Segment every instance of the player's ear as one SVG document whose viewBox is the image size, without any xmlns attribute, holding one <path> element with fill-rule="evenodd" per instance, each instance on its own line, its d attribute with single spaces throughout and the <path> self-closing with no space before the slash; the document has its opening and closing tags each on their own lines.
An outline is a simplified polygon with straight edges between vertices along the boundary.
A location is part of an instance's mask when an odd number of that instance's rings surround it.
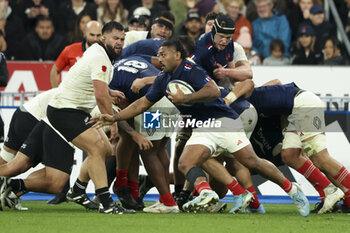
<svg viewBox="0 0 350 233">
<path fill-rule="evenodd" d="M 176 60 L 182 59 L 181 58 L 181 52 L 180 51 L 176 51 Z"/>
<path fill-rule="evenodd" d="M 103 44 L 106 40 L 106 38 L 103 34 L 100 39 L 102 43 L 103 41 Z"/>
</svg>

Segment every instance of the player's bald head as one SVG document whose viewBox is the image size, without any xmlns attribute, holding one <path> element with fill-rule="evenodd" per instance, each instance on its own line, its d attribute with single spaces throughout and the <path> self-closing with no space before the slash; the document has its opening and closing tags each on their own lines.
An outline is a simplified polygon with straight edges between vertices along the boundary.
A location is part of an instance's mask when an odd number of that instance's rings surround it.
<svg viewBox="0 0 350 233">
<path fill-rule="evenodd" d="M 99 41 L 101 37 L 102 33 L 102 25 L 98 22 L 94 20 L 90 21 L 86 24 L 85 37 L 88 44 L 88 46 L 90 46 L 95 43 Z"/>
</svg>

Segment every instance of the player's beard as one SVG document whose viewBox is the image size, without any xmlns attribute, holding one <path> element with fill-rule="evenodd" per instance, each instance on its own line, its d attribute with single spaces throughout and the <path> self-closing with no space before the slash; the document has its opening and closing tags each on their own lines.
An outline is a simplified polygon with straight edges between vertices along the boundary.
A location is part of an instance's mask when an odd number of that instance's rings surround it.
<svg viewBox="0 0 350 233">
<path fill-rule="evenodd" d="M 112 61 L 115 61 L 117 57 L 121 56 L 120 55 L 120 53 L 117 54 L 114 49 L 113 46 L 107 44 L 106 46 L 106 50 L 109 57 Z"/>
</svg>

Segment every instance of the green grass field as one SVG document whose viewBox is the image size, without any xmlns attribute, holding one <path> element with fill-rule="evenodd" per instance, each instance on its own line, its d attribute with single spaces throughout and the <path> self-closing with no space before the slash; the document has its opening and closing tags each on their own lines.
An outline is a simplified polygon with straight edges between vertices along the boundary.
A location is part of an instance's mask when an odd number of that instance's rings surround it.
<svg viewBox="0 0 350 233">
<path fill-rule="evenodd" d="M 6 209 L 0 213 L 0 233 L 22 233 L 72 232 L 77 233 L 81 232 L 85 233 L 90 232 L 102 233 L 112 232 L 116 233 L 127 232 L 139 233 L 144 232 L 164 232 L 168 233 L 173 232 L 191 233 L 204 232 L 237 232 L 241 233 L 246 232 L 251 232 L 306 233 L 313 232 L 318 233 L 327 232 L 325 233 L 349 232 L 350 222 L 350 215 L 344 214 L 327 214 L 323 215 L 311 214 L 305 218 L 300 216 L 293 204 L 264 204 L 267 214 L 263 215 L 243 214 L 238 214 L 234 215 L 226 213 L 213 214 L 201 213 L 194 214 L 190 213 L 170 214 L 153 214 L 139 213 L 132 215 L 106 215 L 90 212 L 86 212 L 84 208 L 72 203 L 66 203 L 56 206 L 47 205 L 45 201 L 23 201 L 22 204 L 30 209 L 27 211 L 15 211 Z M 232 207 L 232 204 L 228 204 L 228 209 Z"/>
</svg>

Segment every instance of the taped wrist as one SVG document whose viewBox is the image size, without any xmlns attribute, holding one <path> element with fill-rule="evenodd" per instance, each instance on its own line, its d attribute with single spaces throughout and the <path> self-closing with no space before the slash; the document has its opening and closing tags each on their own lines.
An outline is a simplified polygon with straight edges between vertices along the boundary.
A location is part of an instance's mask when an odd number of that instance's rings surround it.
<svg viewBox="0 0 350 233">
<path fill-rule="evenodd" d="M 187 172 L 186 177 L 186 179 L 191 183 L 189 184 L 194 185 L 194 183 L 198 177 L 206 177 L 205 173 L 203 172 L 201 168 L 197 167 L 193 167 Z"/>
<path fill-rule="evenodd" d="M 234 102 L 237 98 L 235 94 L 232 92 L 231 92 L 226 96 L 225 97 L 230 103 L 230 104 Z"/>
</svg>

